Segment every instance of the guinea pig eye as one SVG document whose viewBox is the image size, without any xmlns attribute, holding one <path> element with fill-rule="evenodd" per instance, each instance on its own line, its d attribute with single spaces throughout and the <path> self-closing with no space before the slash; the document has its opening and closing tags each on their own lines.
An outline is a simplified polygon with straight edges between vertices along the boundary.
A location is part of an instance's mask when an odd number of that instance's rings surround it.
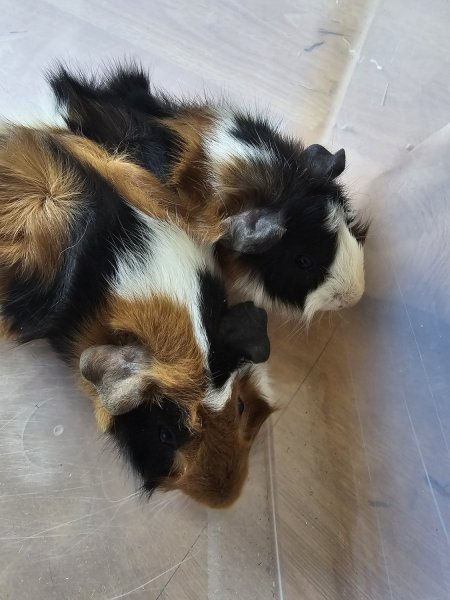
<svg viewBox="0 0 450 600">
<path fill-rule="evenodd" d="M 172 430 L 167 427 L 161 425 L 159 429 L 159 436 L 161 443 L 168 446 L 175 447 L 176 443 L 175 436 Z"/>
<path fill-rule="evenodd" d="M 244 403 L 240 397 L 238 399 L 238 410 L 240 417 L 243 414 L 245 407 Z"/>
<path fill-rule="evenodd" d="M 305 255 L 300 255 L 296 257 L 295 261 L 297 266 L 303 270 L 307 271 L 312 269 L 314 265 L 314 261 L 309 256 Z"/>
</svg>

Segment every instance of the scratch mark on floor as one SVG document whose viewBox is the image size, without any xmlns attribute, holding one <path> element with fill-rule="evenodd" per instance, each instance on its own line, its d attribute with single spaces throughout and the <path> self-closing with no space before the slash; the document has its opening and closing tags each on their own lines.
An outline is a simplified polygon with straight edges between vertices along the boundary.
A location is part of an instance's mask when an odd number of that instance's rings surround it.
<svg viewBox="0 0 450 600">
<path fill-rule="evenodd" d="M 327 28 L 319 28 L 318 32 L 325 35 L 329 35 L 341 37 L 345 35 L 344 34 L 340 32 L 335 31 L 326 29 Z"/>
<path fill-rule="evenodd" d="M 184 558 L 180 561 L 171 567 L 159 574 L 153 577 L 149 580 L 143 584 L 139 586 L 114 597 L 108 598 L 108 600 L 118 600 L 125 597 L 130 595 L 137 591 L 141 590 L 151 583 L 155 581 L 159 578 L 171 572 L 172 570 L 177 569 L 183 564 L 194 558 L 199 553 L 197 553 L 187 558 Z"/>
<path fill-rule="evenodd" d="M 42 530 L 35 533 L 27 536 L 7 537 L 0 537 L 0 540 L 6 540 L 10 541 L 15 540 L 25 540 L 34 539 L 48 533 L 64 527 L 71 524 L 79 522 L 92 517 L 115 509 L 115 505 L 107 506 L 107 507 L 76 518 L 53 526 Z M 129 498 L 135 496 L 133 495 L 126 497 L 122 505 L 126 503 L 129 499 Z"/>
<path fill-rule="evenodd" d="M 172 574 L 169 579 L 164 586 L 161 591 L 158 595 L 155 600 L 159 600 L 165 590 L 173 578 L 176 574 L 180 567 L 186 559 L 188 555 L 199 539 L 207 527 L 207 523 L 202 529 L 197 537 L 192 544 L 189 549 L 186 553 L 181 562 Z M 195 557 L 198 553 L 198 552 L 194 555 Z"/>
<path fill-rule="evenodd" d="M 385 106 L 386 99 L 388 91 L 389 85 L 389 81 L 386 85 L 384 93 L 381 100 L 380 106 Z"/>
<path fill-rule="evenodd" d="M 310 46 L 304 47 L 304 51 L 307 52 L 311 52 L 315 49 L 325 44 L 325 42 L 324 41 L 320 41 L 312 44 Z"/>
<path fill-rule="evenodd" d="M 29 408 L 27 407 L 17 412 L 14 416 L 9 419 L 0 427 L 0 431 L 1 431 L 6 428 L 9 424 L 15 420 L 21 415 L 26 412 Z"/>
</svg>

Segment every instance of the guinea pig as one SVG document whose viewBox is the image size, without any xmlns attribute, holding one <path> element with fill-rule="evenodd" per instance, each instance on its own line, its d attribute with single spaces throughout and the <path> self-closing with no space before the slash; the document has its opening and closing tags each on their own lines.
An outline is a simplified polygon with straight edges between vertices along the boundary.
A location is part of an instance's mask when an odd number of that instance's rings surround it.
<svg viewBox="0 0 450 600">
<path fill-rule="evenodd" d="M 354 305 L 364 292 L 364 265 L 363 246 L 368 226 L 356 213 L 338 180 L 345 167 L 345 153 L 343 149 L 333 154 L 320 145 L 306 147 L 299 141 L 281 134 L 267 119 L 224 104 L 218 105 L 180 101 L 151 90 L 149 78 L 141 68 L 134 66 L 112 68 L 101 80 L 71 73 L 59 66 L 50 77 L 50 83 L 69 129 L 104 145 L 111 151 L 123 151 L 137 163 L 156 175 L 166 186 L 175 191 L 181 203 L 188 207 L 188 217 L 194 221 L 199 214 L 219 219 L 224 231 L 216 249 L 228 287 L 240 300 L 250 299 L 261 305 L 310 320 L 317 311 L 334 310 Z"/>
<path fill-rule="evenodd" d="M 247 474 L 249 450 L 258 430 L 273 410 L 261 365 L 270 356 L 266 312 L 249 302 L 229 307 L 211 244 L 197 243 L 184 228 L 166 216 L 170 193 L 153 175 L 118 155 L 112 156 L 91 141 L 62 130 L 6 126 L 0 134 L 0 332 L 20 342 L 46 337 L 57 351 L 79 374 L 80 383 L 93 401 L 99 428 L 111 436 L 142 478 L 144 489 L 179 489 L 211 507 L 226 507 L 238 498 Z"/>
</svg>

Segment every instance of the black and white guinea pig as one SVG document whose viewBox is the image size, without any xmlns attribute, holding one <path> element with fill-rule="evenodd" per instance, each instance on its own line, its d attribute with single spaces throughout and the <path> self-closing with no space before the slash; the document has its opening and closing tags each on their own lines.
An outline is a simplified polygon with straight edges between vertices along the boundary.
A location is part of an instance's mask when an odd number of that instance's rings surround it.
<svg viewBox="0 0 450 600">
<path fill-rule="evenodd" d="M 189 207 L 188 218 L 195 220 L 198 214 L 215 213 L 225 226 L 226 232 L 216 247 L 228 287 L 241 299 L 252 299 L 258 304 L 310 320 L 317 311 L 334 310 L 354 305 L 364 292 L 364 268 L 363 245 L 368 227 L 356 213 L 337 178 L 345 169 L 345 153 L 343 149 L 333 154 L 320 145 L 304 147 L 300 141 L 282 135 L 268 120 L 229 106 L 179 101 L 151 90 L 149 78 L 140 67 L 119 66 L 106 73 L 103 79 L 71 74 L 62 66 L 49 76 L 51 85 L 66 123 L 71 130 L 104 145 L 111 151 L 124 151 L 138 164 L 155 174 L 165 185 L 174 190 L 184 205 Z"/>
<path fill-rule="evenodd" d="M 179 489 L 211 507 L 225 507 L 238 498 L 247 474 L 249 449 L 259 429 L 272 410 L 261 364 L 270 356 L 266 313 L 249 302 L 229 307 L 211 245 L 195 243 L 183 228 L 166 217 L 170 193 L 153 175 L 118 155 L 112 156 L 91 141 L 62 130 L 6 126 L 0 134 L 0 333 L 20 342 L 46 337 L 57 351 L 80 373 L 80 382 L 92 399 L 100 429 L 110 434 L 141 477 L 145 489 Z"/>
</svg>

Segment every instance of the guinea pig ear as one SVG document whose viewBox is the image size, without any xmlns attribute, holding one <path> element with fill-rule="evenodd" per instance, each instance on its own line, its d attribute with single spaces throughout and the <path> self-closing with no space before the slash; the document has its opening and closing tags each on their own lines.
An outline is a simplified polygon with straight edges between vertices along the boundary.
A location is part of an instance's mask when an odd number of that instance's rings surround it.
<svg viewBox="0 0 450 600">
<path fill-rule="evenodd" d="M 149 365 L 150 355 L 142 348 L 136 345 L 117 346 L 113 345 L 91 346 L 80 355 L 80 371 L 83 377 L 94 385 L 99 395 L 100 400 L 105 409 L 114 416 L 129 412 L 143 402 L 143 395 L 147 382 L 145 375 L 145 367 Z"/>
<path fill-rule="evenodd" d="M 255 208 L 226 218 L 225 223 L 227 228 L 227 232 L 221 241 L 224 246 L 238 252 L 246 254 L 259 254 L 269 249 L 273 246 L 282 238 L 287 229 L 281 224 L 281 215 L 263 208 Z"/>
<path fill-rule="evenodd" d="M 325 148 L 317 143 L 306 148 L 304 152 L 308 157 L 310 161 L 310 170 L 313 172 L 314 176 L 321 177 L 325 177 L 331 179 L 338 177 L 345 169 L 346 158 L 344 149 L 340 149 L 334 155 Z"/>
<path fill-rule="evenodd" d="M 251 302 L 245 302 L 229 308 L 223 318 L 219 327 L 219 334 L 224 343 L 232 350 L 238 362 L 243 360 L 255 363 L 265 362 L 269 358 L 270 352 L 270 343 L 267 331 L 267 314 L 265 310 L 257 307 Z"/>
</svg>

